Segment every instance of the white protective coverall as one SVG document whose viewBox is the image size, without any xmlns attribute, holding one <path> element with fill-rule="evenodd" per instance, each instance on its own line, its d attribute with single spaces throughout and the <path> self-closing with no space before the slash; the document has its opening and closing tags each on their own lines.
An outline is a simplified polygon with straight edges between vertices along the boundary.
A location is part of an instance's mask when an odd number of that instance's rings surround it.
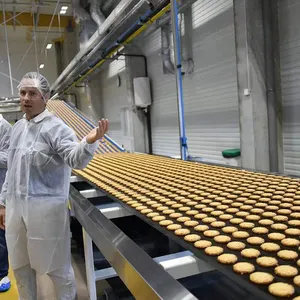
<svg viewBox="0 0 300 300">
<path fill-rule="evenodd" d="M 70 241 L 70 231 L 68 205 L 69 184 L 71 173 L 71 168 L 80 169 L 84 168 L 92 158 L 98 143 L 90 145 L 84 140 L 78 142 L 74 132 L 59 119 L 46 110 L 44 112 L 29 121 L 25 117 L 13 126 L 8 155 L 8 170 L 0 198 L 0 204 L 6 205 L 6 236 L 10 259 L 18 284 L 20 299 L 36 300 L 36 286 L 35 273 L 49 275 L 54 284 L 59 300 L 76 299 L 76 291 L 74 274 L 71 264 Z"/>
<path fill-rule="evenodd" d="M 10 138 L 12 126 L 5 120 L 1 114 L 0 115 L 0 188 L 1 188 L 5 180 L 6 173 L 7 169 L 7 156 L 9 145 Z"/>
</svg>

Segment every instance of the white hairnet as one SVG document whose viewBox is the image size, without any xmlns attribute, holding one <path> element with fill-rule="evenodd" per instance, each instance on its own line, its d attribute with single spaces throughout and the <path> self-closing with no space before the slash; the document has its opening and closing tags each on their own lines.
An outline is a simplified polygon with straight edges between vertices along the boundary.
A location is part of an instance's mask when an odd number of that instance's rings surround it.
<svg viewBox="0 0 300 300">
<path fill-rule="evenodd" d="M 50 85 L 48 81 L 44 76 L 39 73 L 35 72 L 30 72 L 26 74 L 25 74 L 22 79 L 19 85 L 18 86 L 19 91 L 21 88 L 30 87 L 36 88 L 41 94 L 45 101 L 49 100 L 50 94 Z"/>
</svg>

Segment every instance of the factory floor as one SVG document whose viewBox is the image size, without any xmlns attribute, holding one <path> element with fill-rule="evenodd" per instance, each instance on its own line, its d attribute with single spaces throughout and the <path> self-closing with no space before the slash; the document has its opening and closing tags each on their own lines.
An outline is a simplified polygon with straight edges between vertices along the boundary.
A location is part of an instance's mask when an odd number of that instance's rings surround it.
<svg viewBox="0 0 300 300">
<path fill-rule="evenodd" d="M 78 299 L 81 300 L 89 300 L 88 292 L 87 287 L 86 281 L 85 266 L 83 258 L 77 254 L 73 253 L 72 258 L 72 262 L 76 278 L 77 283 Z M 57 300 L 55 294 L 53 286 L 51 280 L 46 276 L 42 276 L 38 278 L 38 300 Z M 10 272 L 9 276 L 11 280 L 12 284 L 11 289 L 7 292 L 0 295 L 0 300 L 18 300 L 18 294 L 15 279 L 12 272 Z M 98 295 L 100 295 L 104 289 L 108 287 L 106 282 L 101 282 L 97 287 Z"/>
</svg>

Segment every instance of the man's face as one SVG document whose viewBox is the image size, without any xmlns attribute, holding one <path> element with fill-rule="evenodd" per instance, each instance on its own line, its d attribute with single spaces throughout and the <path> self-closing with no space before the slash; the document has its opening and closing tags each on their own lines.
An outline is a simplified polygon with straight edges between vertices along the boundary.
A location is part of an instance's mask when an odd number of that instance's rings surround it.
<svg viewBox="0 0 300 300">
<path fill-rule="evenodd" d="M 26 115 L 29 120 L 33 118 L 41 113 L 45 110 L 46 104 L 41 94 L 36 88 L 30 87 L 22 87 L 19 92 L 20 96 L 20 99 L 22 110 Z"/>
</svg>

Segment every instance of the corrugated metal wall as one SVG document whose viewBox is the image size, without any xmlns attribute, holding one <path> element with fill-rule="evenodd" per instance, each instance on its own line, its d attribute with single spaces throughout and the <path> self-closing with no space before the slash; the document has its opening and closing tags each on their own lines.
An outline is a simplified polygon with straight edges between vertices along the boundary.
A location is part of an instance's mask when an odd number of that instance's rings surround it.
<svg viewBox="0 0 300 300">
<path fill-rule="evenodd" d="M 300 14 L 300 0 L 279 0 L 279 19 L 280 41 L 281 80 L 282 86 L 283 114 L 283 136 L 284 158 L 284 169 L 285 173 L 293 175 L 300 175 L 300 100 L 300 24 L 299 20 Z"/>
<path fill-rule="evenodd" d="M 100 105 L 101 117 L 109 119 L 110 125 L 108 135 L 120 145 L 124 146 L 126 150 L 131 151 L 132 146 L 131 143 L 130 131 L 128 127 L 128 122 L 126 119 L 126 107 L 128 107 L 127 88 L 127 81 L 125 69 L 125 60 L 120 60 L 116 61 L 113 61 L 100 71 L 99 75 L 96 75 L 92 80 L 92 94 L 94 89 L 98 96 L 98 97 L 92 100 L 93 104 L 96 101 L 100 101 Z M 118 75 L 120 80 L 120 86 L 118 86 Z"/>
<path fill-rule="evenodd" d="M 191 155 L 204 157 L 212 162 L 220 163 L 225 162 L 221 154 L 222 150 L 230 148 L 238 148 L 240 145 L 238 104 L 236 70 L 235 42 L 232 0 L 199 0 L 192 5 L 192 18 L 193 30 L 192 34 L 193 54 L 195 69 L 193 75 L 184 75 L 184 87 L 185 115 L 189 150 Z M 155 154 L 175 156 L 179 155 L 179 141 L 175 79 L 174 75 L 164 75 L 162 66 L 161 53 L 161 38 L 159 29 L 142 41 L 144 51 L 148 59 L 149 76 L 151 80 L 153 97 L 152 116 L 153 149 Z"/>
</svg>

